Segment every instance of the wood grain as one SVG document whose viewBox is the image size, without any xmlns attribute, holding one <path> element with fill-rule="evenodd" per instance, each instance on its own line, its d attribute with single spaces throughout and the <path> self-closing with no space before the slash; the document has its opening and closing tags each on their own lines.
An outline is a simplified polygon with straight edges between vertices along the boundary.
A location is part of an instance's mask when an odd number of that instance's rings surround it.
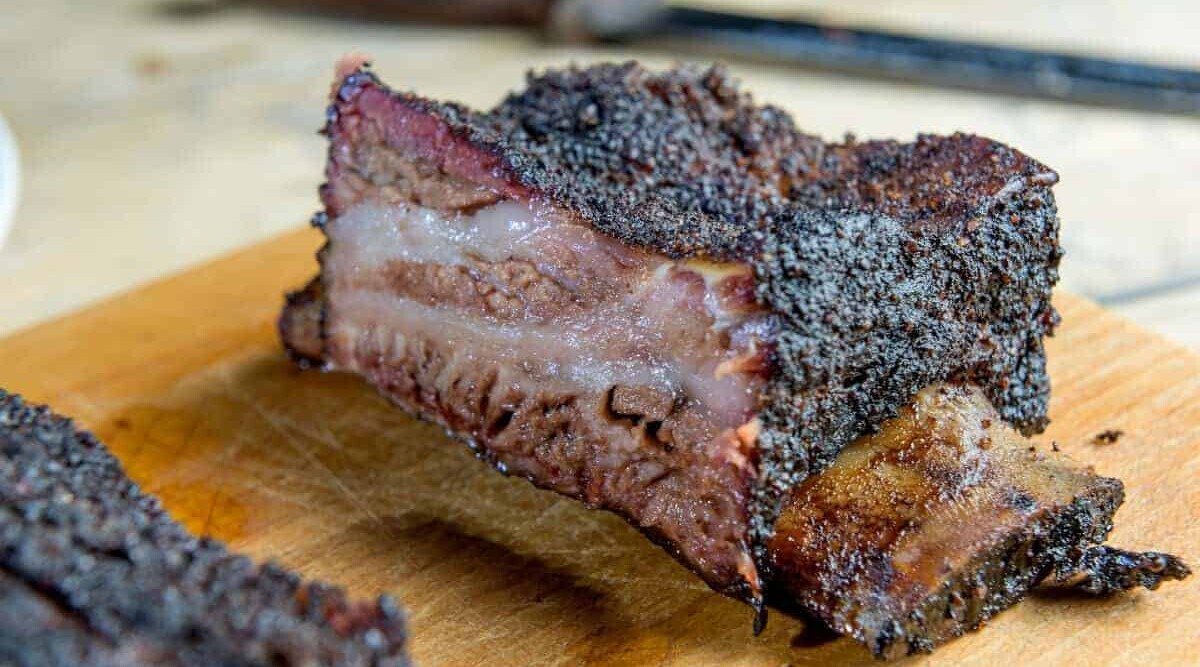
<svg viewBox="0 0 1200 667">
<path fill-rule="evenodd" d="M 874 665 L 866 651 L 847 641 L 814 642 L 800 622 L 775 613 L 763 636 L 751 636 L 749 609 L 715 594 L 620 520 L 492 472 L 432 426 L 414 421 L 388 406 L 361 382 L 345 375 L 298 372 L 283 358 L 272 327 L 284 289 L 300 284 L 314 269 L 315 232 L 296 232 L 0 341 L 0 385 L 73 415 L 109 444 L 134 477 L 192 530 L 213 535 L 258 558 L 274 558 L 303 573 L 343 584 L 358 595 L 392 592 L 410 609 L 414 657 L 423 665 Z M 1126 547 L 1168 549 L 1200 563 L 1200 369 L 1200 359 L 1075 296 L 1060 297 L 1065 324 L 1051 345 L 1054 424 L 1039 442 L 1057 441 L 1064 450 L 1127 482 L 1128 502 L 1118 516 L 1115 540 Z M 1153 593 L 1141 592 L 1108 600 L 1034 598 L 995 619 L 989 627 L 912 664 L 945 665 L 1072 665 L 1192 664 L 1200 649 L 1200 628 L 1193 616 L 1200 603 L 1200 588 L 1194 578 Z M 1091 435 L 1111 427 L 1127 433 L 1116 445 L 1091 445 Z"/>
</svg>

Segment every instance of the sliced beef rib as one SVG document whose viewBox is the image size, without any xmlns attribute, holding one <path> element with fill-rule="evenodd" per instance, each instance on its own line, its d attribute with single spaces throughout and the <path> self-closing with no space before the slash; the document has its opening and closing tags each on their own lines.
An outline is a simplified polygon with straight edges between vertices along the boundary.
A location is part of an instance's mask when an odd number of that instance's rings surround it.
<svg viewBox="0 0 1200 667">
<path fill-rule="evenodd" d="M 1056 173 L 1009 147 L 973 135 L 923 136 L 913 143 L 875 142 L 828 144 L 796 130 L 785 112 L 753 103 L 719 69 L 649 72 L 634 63 L 546 72 L 486 114 L 389 90 L 358 60 L 341 65 L 325 130 L 331 142 L 322 210 L 313 221 L 328 237 L 317 278 L 289 298 L 279 326 L 286 346 L 300 363 L 361 374 L 400 407 L 444 426 L 499 470 L 622 515 L 720 591 L 761 608 L 776 584 L 799 598 L 776 552 L 776 521 L 805 479 L 831 465 L 842 448 L 892 418 L 926 386 L 950 380 L 972 383 L 1009 424 L 1028 434 L 1044 427 L 1048 391 L 1042 339 L 1058 321 L 1049 299 L 1060 255 L 1053 195 Z"/>
</svg>

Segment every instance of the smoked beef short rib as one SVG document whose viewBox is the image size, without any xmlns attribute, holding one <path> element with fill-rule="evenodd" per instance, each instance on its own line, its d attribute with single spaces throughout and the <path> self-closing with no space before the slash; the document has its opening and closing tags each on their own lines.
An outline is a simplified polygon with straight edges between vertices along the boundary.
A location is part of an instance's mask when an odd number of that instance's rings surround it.
<svg viewBox="0 0 1200 667">
<path fill-rule="evenodd" d="M 828 606 L 789 570 L 803 561 L 780 550 L 776 520 L 793 516 L 796 488 L 832 463 L 843 448 L 893 417 L 925 388 L 944 381 L 970 384 L 997 417 L 1027 434 L 1044 428 L 1048 389 L 1042 341 L 1058 321 L 1049 299 L 1060 257 L 1051 170 L 1015 150 L 975 135 L 923 136 L 910 145 L 887 141 L 828 144 L 797 131 L 784 111 L 752 103 L 719 69 L 649 72 L 634 63 L 546 72 L 486 114 L 390 90 L 357 59 L 341 63 L 325 130 L 331 144 L 317 225 L 327 236 L 318 277 L 290 298 L 279 323 L 285 346 L 301 364 L 359 373 L 399 406 L 445 427 L 498 469 L 621 515 L 722 592 L 759 608 L 778 593 L 818 614 Z M 1098 499 L 1084 510 L 1095 529 L 1077 531 L 1077 544 L 1102 537 L 1121 494 L 1111 481 L 1083 474 L 1063 494 L 1033 498 L 1052 524 L 1080 498 Z M 826 615 L 843 632 L 855 624 L 832 612 Z M 987 613 L 962 614 L 958 632 Z M 1036 581 L 1049 565 L 1040 562 L 1025 575 Z M 1035 529 L 1018 521 L 1012 540 Z M 987 558 L 1004 550 L 988 543 Z"/>
<path fill-rule="evenodd" d="M 1016 151 L 977 136 L 923 137 L 913 144 L 882 142 L 827 144 L 796 131 L 785 112 L 752 104 L 719 70 L 652 73 L 632 64 L 546 73 L 485 115 L 389 90 L 369 71 L 347 67 L 336 88 L 326 130 L 332 144 L 318 222 L 328 237 L 319 278 L 292 299 L 282 323 L 286 345 L 300 360 L 362 374 L 394 401 L 468 439 L 483 457 L 510 473 L 623 515 L 653 535 L 720 590 L 752 600 L 762 593 L 754 549 L 768 536 L 785 492 L 829 463 L 842 447 L 888 418 L 925 386 L 958 375 L 981 385 L 1006 419 L 1026 432 L 1043 428 L 1047 395 L 1042 338 L 1058 319 L 1049 302 L 1059 256 L 1051 170 Z"/>
<path fill-rule="evenodd" d="M 372 603 L 350 603 L 339 589 L 316 582 L 302 582 L 298 576 L 271 564 L 259 566 L 210 539 L 194 537 L 167 515 L 156 499 L 141 492 L 99 441 L 75 429 L 70 421 L 0 390 L 0 665 L 139 667 L 144 666 L 276 665 L 401 666 L 409 664 L 405 654 L 405 622 L 397 605 L 385 596 Z"/>
</svg>

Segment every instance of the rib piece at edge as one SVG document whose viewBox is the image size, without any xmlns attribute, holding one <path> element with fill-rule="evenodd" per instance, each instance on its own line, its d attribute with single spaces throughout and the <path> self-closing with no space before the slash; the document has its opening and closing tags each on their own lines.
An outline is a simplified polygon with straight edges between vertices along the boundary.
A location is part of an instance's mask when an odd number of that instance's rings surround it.
<svg viewBox="0 0 1200 667">
<path fill-rule="evenodd" d="M 339 589 L 317 582 L 302 582 L 298 576 L 275 565 L 255 565 L 248 558 L 230 553 L 219 542 L 190 535 L 167 515 L 155 498 L 145 494 L 127 478 L 118 461 L 90 434 L 77 431 L 69 420 L 0 390 L 0 664 L 130 666 L 288 665 L 407 666 L 405 621 L 395 602 L 385 596 L 373 602 L 349 602 Z"/>
<path fill-rule="evenodd" d="M 930 649 L 967 631 L 1020 600 L 1033 587 L 1055 572 L 1049 583 L 1100 595 L 1139 586 L 1155 589 L 1162 580 L 1185 578 L 1191 571 L 1173 556 L 1155 553 L 1138 554 L 1099 545 L 1110 531 L 1112 515 L 1124 499 L 1120 481 L 1102 477 L 1054 452 L 1039 450 L 1005 424 L 980 390 L 973 386 L 941 385 L 928 388 L 878 432 L 844 449 L 832 467 L 795 488 L 780 518 L 769 547 L 775 596 L 786 606 L 798 605 L 839 631 L 863 642 L 879 657 L 895 657 Z"/>
</svg>

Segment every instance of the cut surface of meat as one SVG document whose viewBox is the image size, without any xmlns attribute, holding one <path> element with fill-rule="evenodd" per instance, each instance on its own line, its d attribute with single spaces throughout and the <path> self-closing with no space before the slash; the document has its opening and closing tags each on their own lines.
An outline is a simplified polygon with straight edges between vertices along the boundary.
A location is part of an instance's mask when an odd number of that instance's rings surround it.
<svg viewBox="0 0 1200 667">
<path fill-rule="evenodd" d="M 914 142 L 827 143 L 796 130 L 785 112 L 753 103 L 718 69 L 650 72 L 633 63 L 546 72 L 485 114 L 391 90 L 357 60 L 340 66 L 326 125 L 330 150 L 317 225 L 327 237 L 318 278 L 290 297 L 279 324 L 286 348 L 300 363 L 360 374 L 400 407 L 442 425 L 500 470 L 623 516 L 720 591 L 762 608 L 768 595 L 790 598 L 820 612 L 822 587 L 800 582 L 797 562 L 781 560 L 776 520 L 794 511 L 797 489 L 827 468 L 851 470 L 837 453 L 910 406 L 921 389 L 944 382 L 965 383 L 996 411 L 994 419 L 1028 434 L 1044 428 L 1048 390 L 1042 341 L 1058 321 L 1049 299 L 1060 259 L 1051 170 L 1011 148 L 971 135 L 921 136 Z M 827 613 L 834 626 L 877 644 L 923 648 L 970 627 L 977 619 L 886 642 Z M 1119 504 L 1119 493 L 1087 476 L 1078 491 L 1094 490 L 1097 526 Z M 1030 582 L 991 605 L 998 610 L 1050 571 L 1044 558 L 1008 573 Z M 974 578 L 1003 548 L 979 541 L 958 573 Z M 1023 514 L 995 530 L 1040 545 L 1041 529 Z M 1045 522 L 1064 522 L 1074 500 L 1042 495 Z M 878 610 L 884 619 L 911 611 L 903 606 Z"/>
<path fill-rule="evenodd" d="M 407 666 L 405 621 L 396 603 L 385 596 L 373 602 L 350 602 L 339 589 L 317 582 L 302 582 L 296 575 L 274 565 L 256 565 L 212 540 L 192 536 L 166 514 L 156 499 L 141 492 L 106 449 L 89 434 L 77 431 L 69 420 L 0 391 L 0 664 L 72 666 L 346 665 Z"/>
<path fill-rule="evenodd" d="M 705 579 L 720 589 L 752 583 L 755 570 L 746 537 L 753 468 L 749 460 L 762 387 L 772 317 L 754 301 L 751 274 L 738 265 L 673 259 L 629 247 L 557 212 L 506 201 L 451 215 L 398 203 L 386 209 L 371 201 L 352 208 L 327 226 L 331 244 L 325 258 L 324 360 L 335 368 L 361 373 L 395 401 L 469 439 L 495 466 L 592 505 L 617 511 L 668 543 L 687 564 L 704 564 Z"/>
</svg>

